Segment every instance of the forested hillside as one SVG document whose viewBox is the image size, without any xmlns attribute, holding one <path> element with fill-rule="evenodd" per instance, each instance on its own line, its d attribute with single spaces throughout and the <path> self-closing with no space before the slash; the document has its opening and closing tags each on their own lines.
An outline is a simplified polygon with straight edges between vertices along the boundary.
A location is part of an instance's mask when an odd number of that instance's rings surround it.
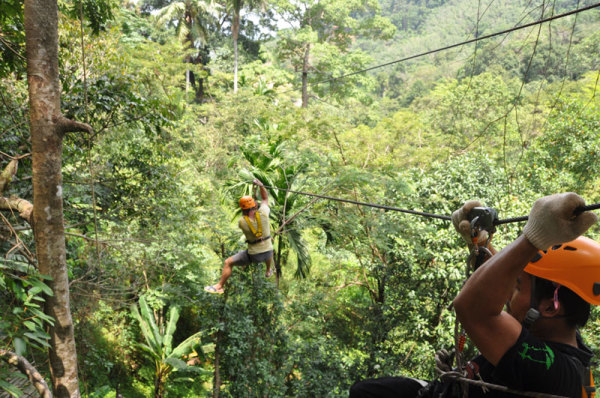
<svg viewBox="0 0 600 398">
<path fill-rule="evenodd" d="M 501 219 L 526 216 L 536 198 L 559 192 L 578 192 L 589 204 L 600 203 L 600 9 L 591 1 L 559 0 L 295 0 L 58 0 L 58 71 L 61 112 L 75 131 L 62 134 L 56 160 L 63 183 L 53 184 L 63 208 L 36 208 L 39 159 L 31 154 L 54 143 L 36 139 L 29 109 L 41 109 L 29 97 L 45 66 L 28 64 L 32 50 L 26 51 L 26 10 L 35 0 L 0 0 L 0 320 L 0 357 L 10 351 L 29 361 L 52 388 L 60 369 L 54 359 L 67 326 L 48 309 L 61 303 L 60 282 L 72 324 L 79 392 L 84 397 L 347 397 L 351 384 L 364 378 L 404 374 L 424 379 L 435 378 L 434 351 L 455 345 L 455 316 L 450 304 L 464 283 L 468 249 L 448 220 L 359 204 L 366 203 L 448 217 L 470 198 L 496 209 Z M 265 264 L 235 267 L 224 295 L 209 294 L 203 288 L 218 281 L 225 259 L 248 246 L 238 226 L 238 198 L 257 194 L 251 182 L 256 178 L 267 187 L 276 276 L 265 279 Z M 0 396 L 21 396 L 31 390 L 16 367 L 0 360 Z M 51 245 L 38 227 L 59 212 L 65 219 L 51 235 L 65 246 L 57 261 L 42 264 L 38 254 Z M 582 334 L 596 355 L 600 355 L 600 311 L 596 306 Z M 492 244 L 500 249 L 521 234 L 523 221 L 499 225 Z M 585 236 L 600 240 L 600 226 L 594 225 Z"/>
</svg>

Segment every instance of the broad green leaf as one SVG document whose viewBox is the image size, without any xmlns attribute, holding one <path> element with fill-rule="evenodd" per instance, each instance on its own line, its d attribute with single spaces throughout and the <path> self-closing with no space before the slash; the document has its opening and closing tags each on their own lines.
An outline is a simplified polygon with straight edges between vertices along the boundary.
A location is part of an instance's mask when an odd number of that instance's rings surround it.
<svg viewBox="0 0 600 398">
<path fill-rule="evenodd" d="M 165 356 L 169 356 L 172 350 L 172 345 L 173 335 L 176 329 L 176 325 L 179 318 L 180 313 L 180 309 L 176 306 L 171 306 L 169 313 L 169 319 L 167 327 L 165 331 L 164 340 L 164 347 Z"/>
<path fill-rule="evenodd" d="M 26 341 L 19 337 L 15 337 L 13 341 L 13 344 L 15 351 L 16 354 L 22 356 L 26 353 L 27 347 Z"/>
</svg>

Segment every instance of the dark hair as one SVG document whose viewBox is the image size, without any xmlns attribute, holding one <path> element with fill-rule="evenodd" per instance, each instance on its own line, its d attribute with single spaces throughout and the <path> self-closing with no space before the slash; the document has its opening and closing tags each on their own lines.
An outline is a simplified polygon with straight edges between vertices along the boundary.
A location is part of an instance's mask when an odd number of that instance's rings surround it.
<svg viewBox="0 0 600 398">
<path fill-rule="evenodd" d="M 242 215 L 247 216 L 251 210 L 258 210 L 259 206 L 260 208 L 260 203 L 258 202 L 254 203 L 256 204 L 255 207 L 247 209 L 242 209 Z"/>
<path fill-rule="evenodd" d="M 561 285 L 558 291 L 558 299 L 565 310 L 565 319 L 568 325 L 576 328 L 584 326 L 588 320 L 590 315 L 590 303 L 587 302 L 570 289 Z M 535 276 L 535 297 L 538 301 L 547 298 L 553 298 L 557 284 L 549 280 Z"/>
</svg>

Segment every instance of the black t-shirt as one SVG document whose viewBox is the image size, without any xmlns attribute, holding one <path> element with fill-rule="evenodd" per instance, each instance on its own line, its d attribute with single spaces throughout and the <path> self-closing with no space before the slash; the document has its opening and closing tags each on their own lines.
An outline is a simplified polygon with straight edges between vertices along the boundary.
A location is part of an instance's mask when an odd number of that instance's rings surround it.
<svg viewBox="0 0 600 398">
<path fill-rule="evenodd" d="M 580 398 L 582 390 L 581 378 L 583 366 L 589 366 L 592 354 L 589 348 L 578 338 L 579 347 L 558 343 L 543 341 L 530 334 L 528 330 L 523 329 L 515 345 L 508 350 L 495 367 L 482 356 L 475 357 L 471 362 L 477 364 L 482 380 L 489 383 L 506 386 L 514 390 L 545 393 L 567 397 Z M 480 386 L 469 385 L 469 398 L 479 397 L 492 398 L 518 397 L 522 396 L 494 390 L 484 393 Z"/>
</svg>

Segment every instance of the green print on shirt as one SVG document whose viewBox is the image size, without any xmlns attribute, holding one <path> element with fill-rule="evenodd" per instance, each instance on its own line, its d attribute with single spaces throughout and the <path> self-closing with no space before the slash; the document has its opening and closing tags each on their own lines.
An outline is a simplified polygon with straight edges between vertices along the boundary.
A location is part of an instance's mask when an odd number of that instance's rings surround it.
<svg viewBox="0 0 600 398">
<path fill-rule="evenodd" d="M 530 345 L 526 343 L 522 343 L 522 351 L 518 353 L 522 359 L 526 359 L 535 362 L 544 364 L 548 370 L 554 362 L 554 354 L 552 350 L 546 345 L 542 348 L 538 348 Z"/>
</svg>

